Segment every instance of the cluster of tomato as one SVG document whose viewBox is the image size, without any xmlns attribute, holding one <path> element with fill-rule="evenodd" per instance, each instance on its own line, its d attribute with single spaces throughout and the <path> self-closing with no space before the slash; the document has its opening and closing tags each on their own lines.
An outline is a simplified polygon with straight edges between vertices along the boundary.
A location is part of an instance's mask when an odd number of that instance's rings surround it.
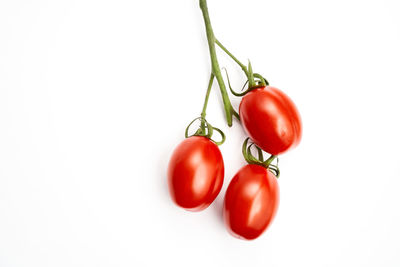
<svg viewBox="0 0 400 267">
<path fill-rule="evenodd" d="M 279 200 L 279 187 L 277 182 L 280 172 L 278 166 L 272 163 L 278 156 L 296 146 L 301 138 L 302 128 L 300 116 L 296 107 L 289 97 L 277 88 L 270 86 L 261 75 L 252 73 L 251 65 L 247 68 L 229 53 L 214 37 L 211 29 L 205 0 L 200 0 L 200 5 L 204 14 L 209 42 L 213 46 L 215 42 L 234 59 L 242 68 L 248 77 L 249 87 L 244 93 L 238 94 L 231 89 L 232 93 L 239 96 L 243 96 L 239 108 L 239 115 L 235 112 L 229 102 L 225 107 L 225 111 L 232 109 L 244 128 L 249 137 L 245 141 L 242 148 L 243 155 L 248 164 L 241 168 L 232 179 L 226 191 L 223 207 L 223 215 L 226 226 L 230 233 L 236 237 L 249 240 L 257 238 L 265 231 L 272 221 L 277 211 Z M 220 74 L 219 68 L 213 68 L 202 115 L 199 119 L 201 123 L 200 127 L 191 137 L 186 129 L 186 139 L 178 145 L 171 156 L 168 168 L 168 184 L 171 197 L 178 206 L 191 211 L 200 211 L 208 207 L 215 199 L 221 190 L 224 178 L 224 164 L 222 155 L 218 147 L 224 141 L 225 137 L 221 130 L 210 125 L 205 118 L 205 111 L 213 79 Z M 212 135 L 217 130 L 222 136 L 222 142 L 216 142 L 212 139 Z M 258 150 L 258 158 L 252 155 L 252 145 Z M 222 79 L 217 79 L 224 97 Z M 268 159 L 264 160 L 263 150 L 271 155 Z M 213 64 L 217 63 L 215 54 L 211 53 Z M 253 142 L 248 146 L 250 138 Z"/>
<path fill-rule="evenodd" d="M 224 177 L 224 165 L 222 155 L 217 145 L 210 139 L 204 136 L 191 136 L 180 143 L 173 153 L 169 163 L 168 178 L 171 197 L 177 205 L 188 210 L 199 211 L 208 207 L 215 199 L 222 188 Z M 271 222 L 276 213 L 279 200 L 279 189 L 276 177 L 276 173 L 261 164 L 254 163 L 242 167 L 232 179 L 225 194 L 223 213 L 226 226 L 233 235 L 245 239 L 254 239 L 261 235 Z M 282 91 L 270 86 L 253 89 L 242 98 L 239 108 L 240 120 L 245 130 L 255 145 L 274 156 L 280 155 L 299 143 L 301 136 L 301 122 L 299 114 L 293 102 Z"/>
</svg>

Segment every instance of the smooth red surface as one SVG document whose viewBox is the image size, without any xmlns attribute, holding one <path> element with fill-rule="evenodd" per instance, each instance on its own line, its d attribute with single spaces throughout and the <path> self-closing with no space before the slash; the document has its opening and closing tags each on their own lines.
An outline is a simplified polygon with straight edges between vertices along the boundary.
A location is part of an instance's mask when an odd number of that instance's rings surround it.
<svg viewBox="0 0 400 267">
<path fill-rule="evenodd" d="M 272 221 L 277 211 L 279 203 L 279 188 L 276 177 L 268 170 L 262 166 L 250 164 L 241 168 L 231 181 L 226 192 L 223 211 L 225 224 L 232 235 L 239 238 L 249 240 L 257 238 L 265 231 Z"/>
<path fill-rule="evenodd" d="M 188 210 L 195 211 L 199 211 L 208 207 L 214 200 L 220 191 L 223 183 L 224 171 L 224 165 L 222 155 L 217 145 L 209 139 L 205 137 L 195 136 L 187 138 L 178 145 L 174 151 L 170 160 L 168 170 L 168 180 L 170 195 L 174 202 L 179 206 Z"/>
<path fill-rule="evenodd" d="M 294 147 L 300 142 L 302 131 L 302 127 L 300 115 L 295 105 L 289 97 L 277 88 L 269 86 L 252 90 L 243 97 L 239 107 L 240 119 L 245 130 L 255 144 L 265 151 L 273 155 L 278 155 L 283 153 Z"/>
</svg>

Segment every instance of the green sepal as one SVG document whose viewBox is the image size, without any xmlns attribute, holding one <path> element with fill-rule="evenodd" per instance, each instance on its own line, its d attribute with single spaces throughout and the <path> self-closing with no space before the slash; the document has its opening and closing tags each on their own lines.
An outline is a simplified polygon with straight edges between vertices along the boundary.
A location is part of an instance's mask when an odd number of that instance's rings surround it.
<svg viewBox="0 0 400 267">
<path fill-rule="evenodd" d="M 260 165 L 269 170 L 278 178 L 279 178 L 280 174 L 280 169 L 279 171 L 278 165 L 279 161 L 276 155 L 271 155 L 268 159 L 264 161 L 263 153 L 262 149 L 257 146 L 253 143 L 249 145 L 248 145 L 250 138 L 248 138 L 250 137 L 246 138 L 242 146 L 242 152 L 243 156 L 247 163 L 252 164 Z M 252 155 L 251 146 L 255 146 L 257 150 L 258 154 L 258 158 Z M 276 160 L 277 158 L 277 164 L 275 165 L 271 164 L 275 158 Z"/>
<path fill-rule="evenodd" d="M 225 142 L 226 138 L 225 133 L 224 135 L 223 131 L 218 128 L 212 126 L 205 118 L 201 117 L 198 117 L 193 120 L 190 123 L 186 128 L 185 131 L 185 138 L 188 138 L 192 136 L 203 136 L 209 139 L 218 145 L 222 145 Z M 201 123 L 201 124 L 194 134 L 190 135 L 189 134 L 189 130 L 192 124 L 199 119 Z M 212 136 L 214 132 L 214 130 L 218 132 L 221 136 L 221 141 L 216 141 L 212 139 Z"/>
</svg>

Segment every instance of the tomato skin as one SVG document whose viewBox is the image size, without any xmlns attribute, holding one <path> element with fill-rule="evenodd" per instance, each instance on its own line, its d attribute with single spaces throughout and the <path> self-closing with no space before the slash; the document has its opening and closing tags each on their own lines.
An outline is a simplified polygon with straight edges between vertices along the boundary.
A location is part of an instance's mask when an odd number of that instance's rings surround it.
<svg viewBox="0 0 400 267">
<path fill-rule="evenodd" d="M 302 133 L 302 125 L 300 115 L 295 105 L 289 97 L 281 91 L 274 87 L 268 86 L 252 90 L 242 98 L 239 108 L 239 113 L 242 124 L 246 132 L 256 145 L 265 151 L 273 155 L 278 155 L 283 153 L 296 146 L 300 141 Z"/>
<path fill-rule="evenodd" d="M 272 221 L 277 211 L 279 203 L 279 188 L 276 177 L 267 169 L 259 165 L 250 164 L 241 168 L 233 178 L 229 185 L 225 195 L 223 213 L 225 223 L 230 233 L 234 236 L 241 239 L 251 240 L 257 238 L 265 231 Z"/>
<path fill-rule="evenodd" d="M 173 201 L 179 206 L 191 211 L 199 211 L 208 207 L 216 198 L 222 187 L 224 175 L 224 165 L 222 155 L 217 145 L 209 139 L 201 136 L 192 136 L 182 141 L 175 149 L 171 157 L 168 168 L 168 182 L 170 194 Z"/>
</svg>

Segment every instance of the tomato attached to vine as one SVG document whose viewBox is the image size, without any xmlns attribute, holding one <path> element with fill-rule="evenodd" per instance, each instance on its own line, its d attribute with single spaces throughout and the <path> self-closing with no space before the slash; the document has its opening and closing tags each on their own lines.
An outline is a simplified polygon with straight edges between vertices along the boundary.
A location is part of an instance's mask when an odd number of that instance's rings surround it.
<svg viewBox="0 0 400 267">
<path fill-rule="evenodd" d="M 277 181 L 280 175 L 278 155 L 285 153 L 299 144 L 302 133 L 302 125 L 300 115 L 294 103 L 287 95 L 277 88 L 270 86 L 268 81 L 261 74 L 254 72 L 250 61 L 245 65 L 234 56 L 215 36 L 211 24 L 206 0 L 199 0 L 205 26 L 211 62 L 211 72 L 201 116 L 194 119 L 187 127 L 185 131 L 186 139 L 179 144 L 172 154 L 168 168 L 168 183 L 171 196 L 177 205 L 188 210 L 197 211 L 207 208 L 216 198 L 222 187 L 224 177 L 224 162 L 218 146 L 225 142 L 226 137 L 222 130 L 211 125 L 206 119 L 206 112 L 209 98 L 214 79 L 217 81 L 223 102 L 226 120 L 229 127 L 233 125 L 233 116 L 241 123 L 248 136 L 243 143 L 242 152 L 244 158 L 248 164 L 241 168 L 230 182 L 225 196 L 223 213 L 226 225 L 230 233 L 237 237 L 250 240 L 258 237 L 268 228 L 276 214 L 279 202 L 279 187 Z M 228 55 L 242 70 L 247 80 L 240 93 L 232 89 L 227 71 L 225 68 L 229 90 L 235 97 L 242 97 L 238 112 L 234 109 L 228 95 L 227 88 L 221 73 L 216 51 L 216 45 Z M 193 134 L 189 134 L 191 126 L 196 122 L 200 122 L 199 126 Z M 212 136 L 217 132 L 222 137 L 217 142 Z M 264 151 L 271 155 L 264 160 Z M 255 148 L 257 155 L 252 155 Z M 272 163 L 276 158 L 276 164 Z"/>
</svg>

